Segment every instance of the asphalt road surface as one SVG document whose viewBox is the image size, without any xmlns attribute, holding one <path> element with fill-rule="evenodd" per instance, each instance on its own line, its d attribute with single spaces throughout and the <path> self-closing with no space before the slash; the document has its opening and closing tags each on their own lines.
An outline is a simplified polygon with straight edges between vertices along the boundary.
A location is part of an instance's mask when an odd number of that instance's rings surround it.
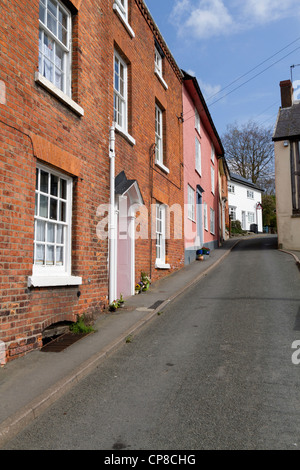
<svg viewBox="0 0 300 470">
<path fill-rule="evenodd" d="M 300 340 L 300 274 L 293 257 L 277 250 L 275 237 L 260 237 L 250 240 L 243 240 L 226 259 L 197 284 L 170 304 L 147 326 L 47 411 L 6 445 L 6 449 L 87 449 L 135 450 L 268 449 L 300 450 L 300 356 L 294 342 Z"/>
</svg>

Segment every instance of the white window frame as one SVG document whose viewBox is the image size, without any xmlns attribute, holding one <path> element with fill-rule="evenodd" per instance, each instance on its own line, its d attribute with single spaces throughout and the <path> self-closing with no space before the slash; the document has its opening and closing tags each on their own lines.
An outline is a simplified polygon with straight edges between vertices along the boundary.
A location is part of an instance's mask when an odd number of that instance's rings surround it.
<svg viewBox="0 0 300 470">
<path fill-rule="evenodd" d="M 163 77 L 163 58 L 160 53 L 157 47 L 155 45 L 154 62 L 154 70 L 157 77 L 158 77 L 165 89 L 168 89 L 168 86 Z"/>
<path fill-rule="evenodd" d="M 254 191 L 250 190 L 247 190 L 247 198 L 250 199 L 254 199 Z"/>
<path fill-rule="evenodd" d="M 228 192 L 234 194 L 235 194 L 235 185 L 232 184 L 228 184 Z"/>
<path fill-rule="evenodd" d="M 201 125 L 200 120 L 200 116 L 197 109 L 195 107 L 195 128 L 200 135 Z"/>
<path fill-rule="evenodd" d="M 69 97 L 71 97 L 71 51 L 72 29 L 72 21 L 70 11 L 58 0 L 40 0 L 39 31 L 39 74 L 51 84 Z M 63 78 L 60 85 L 55 79 L 55 70 L 60 70 Z M 57 62 L 58 55 L 55 54 L 58 50 L 61 51 L 61 57 L 62 65 L 59 69 Z M 60 15 L 65 15 L 66 24 L 64 25 L 59 21 Z M 45 67 L 46 63 L 53 67 L 47 74 Z M 55 11 L 51 9 L 50 5 L 56 6 L 56 17 L 51 13 Z M 65 41 L 63 41 L 63 31 L 66 35 Z M 58 31 L 61 30 L 61 38 Z M 48 47 L 45 45 L 47 41 Z"/>
<path fill-rule="evenodd" d="M 155 163 L 163 170 L 167 173 L 169 173 L 169 169 L 165 166 L 164 161 L 164 151 L 163 128 L 164 113 L 162 109 L 156 104 L 155 105 Z"/>
<path fill-rule="evenodd" d="M 155 157 L 156 163 L 163 164 L 163 112 L 161 108 L 156 104 L 155 107 Z"/>
<path fill-rule="evenodd" d="M 82 277 L 71 276 L 71 255 L 72 189 L 73 183 L 72 178 L 60 172 L 46 166 L 38 164 L 36 168 L 36 176 L 34 230 L 34 249 L 32 275 L 28 279 L 28 286 L 48 286 L 71 285 L 78 285 L 82 283 Z M 55 263 L 58 248 L 63 248 L 63 254 L 61 263 Z M 47 250 L 53 248 L 53 257 L 51 261 L 47 263 Z M 44 251 L 43 260 L 38 261 L 37 256 L 38 247 Z M 44 191 L 41 185 L 41 179 L 43 173 L 47 187 Z M 55 178 L 57 185 L 53 185 L 51 190 L 51 183 Z M 62 191 L 63 187 L 63 180 L 65 185 L 65 192 Z M 41 203 L 42 197 L 45 204 Z M 53 211 L 51 216 L 51 206 Z M 46 212 L 42 213 L 43 208 Z"/>
<path fill-rule="evenodd" d="M 166 263 L 166 205 L 158 203 L 156 205 L 156 213 L 155 217 L 156 229 L 156 258 L 155 267 L 161 269 L 169 269 L 170 265 Z"/>
<path fill-rule="evenodd" d="M 229 206 L 229 215 L 231 216 L 231 220 L 233 221 L 237 220 L 236 211 L 236 207 L 234 206 Z"/>
<path fill-rule="evenodd" d="M 156 46 L 155 47 L 155 71 L 156 71 L 158 75 L 162 76 L 163 74 L 162 64 L 163 60 L 161 55 Z"/>
<path fill-rule="evenodd" d="M 215 171 L 213 167 L 211 165 L 211 191 L 214 195 L 215 193 Z"/>
<path fill-rule="evenodd" d="M 250 224 L 254 224 L 255 222 L 255 213 L 253 212 L 248 212 L 247 215 L 248 223 Z"/>
<path fill-rule="evenodd" d="M 215 148 L 213 143 L 211 143 L 211 160 L 214 165 L 215 152 Z"/>
<path fill-rule="evenodd" d="M 215 213 L 214 209 L 210 208 L 210 233 L 214 235 L 215 235 Z"/>
<path fill-rule="evenodd" d="M 198 138 L 196 136 L 195 138 L 195 168 L 196 170 L 199 174 L 201 177 L 201 144 Z"/>
<path fill-rule="evenodd" d="M 194 222 L 195 222 L 195 191 L 188 183 L 188 218 Z"/>
<path fill-rule="evenodd" d="M 205 202 L 203 203 L 204 213 L 204 228 L 207 232 L 208 230 L 208 218 L 207 203 Z"/>
<path fill-rule="evenodd" d="M 124 136 L 131 145 L 135 145 L 136 143 L 135 139 L 128 133 L 128 66 L 126 62 L 120 56 L 117 51 L 114 51 L 114 61 L 113 82 L 114 86 L 113 119 L 115 125 L 115 129 Z M 120 85 L 122 80 L 123 86 L 123 91 Z M 120 71 L 123 70 L 123 73 Z"/>
<path fill-rule="evenodd" d="M 115 11 L 119 18 L 121 20 L 130 36 L 133 38 L 135 37 L 135 34 L 128 21 L 128 0 L 114 0 L 113 6 L 113 10 Z"/>
<path fill-rule="evenodd" d="M 124 21 L 128 22 L 128 0 L 114 0 L 115 4 L 117 5 L 120 10 L 122 17 L 126 20 Z"/>
<path fill-rule="evenodd" d="M 117 52 L 115 50 L 114 55 L 114 114 L 113 118 L 117 128 L 127 133 L 128 127 L 128 103 L 127 82 L 128 72 L 127 65 Z M 123 84 L 123 86 L 120 85 Z"/>
</svg>

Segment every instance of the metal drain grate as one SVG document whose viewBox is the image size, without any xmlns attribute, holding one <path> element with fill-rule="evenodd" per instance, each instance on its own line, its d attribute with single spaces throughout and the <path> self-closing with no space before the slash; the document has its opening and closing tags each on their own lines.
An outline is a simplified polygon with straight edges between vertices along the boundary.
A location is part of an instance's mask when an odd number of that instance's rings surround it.
<svg viewBox="0 0 300 470">
<path fill-rule="evenodd" d="M 151 307 L 148 308 L 152 309 L 155 309 L 161 305 L 164 301 L 165 300 L 160 300 L 156 301 Z"/>
<path fill-rule="evenodd" d="M 42 352 L 60 352 L 62 351 L 90 333 L 77 334 L 71 333 L 66 333 L 61 335 L 55 339 L 44 345 L 41 349 Z"/>
</svg>

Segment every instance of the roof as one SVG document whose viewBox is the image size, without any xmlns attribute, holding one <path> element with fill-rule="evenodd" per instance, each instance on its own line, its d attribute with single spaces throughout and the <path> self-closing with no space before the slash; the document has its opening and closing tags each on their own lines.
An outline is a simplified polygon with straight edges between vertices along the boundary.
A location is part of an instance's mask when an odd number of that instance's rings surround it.
<svg viewBox="0 0 300 470">
<path fill-rule="evenodd" d="M 128 180 L 124 171 L 121 171 L 115 178 L 115 193 L 118 195 L 125 195 L 131 188 L 131 187 L 135 186 L 138 195 L 142 205 L 144 203 L 138 184 L 136 180 Z"/>
<path fill-rule="evenodd" d="M 198 109 L 201 121 L 205 123 L 208 131 L 215 147 L 218 155 L 221 157 L 223 157 L 225 153 L 221 140 L 216 129 L 210 113 L 207 106 L 206 102 L 202 93 L 196 77 L 190 75 L 182 69 L 184 83 L 186 84 L 191 83 L 195 91 L 188 86 L 186 86 L 191 96 L 193 96 L 196 102 L 196 97 L 198 94 L 198 101 L 200 98 L 200 103 L 201 107 L 200 110 Z"/>
<path fill-rule="evenodd" d="M 258 191 L 264 192 L 264 190 L 259 187 L 251 181 L 237 174 L 231 173 L 230 174 L 230 180 L 239 184 L 241 184 L 249 187 Z"/>
<path fill-rule="evenodd" d="M 274 132 L 272 139 L 273 141 L 288 140 L 294 139 L 300 137 L 300 102 L 295 102 L 291 107 L 285 108 L 280 108 L 278 114 Z"/>
</svg>

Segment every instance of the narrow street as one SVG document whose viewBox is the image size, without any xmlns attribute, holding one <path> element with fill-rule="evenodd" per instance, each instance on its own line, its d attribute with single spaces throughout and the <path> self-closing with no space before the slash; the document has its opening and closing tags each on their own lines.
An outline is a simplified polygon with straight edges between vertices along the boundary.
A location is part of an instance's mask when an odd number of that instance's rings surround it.
<svg viewBox="0 0 300 470">
<path fill-rule="evenodd" d="M 276 237 L 258 237 L 240 242 L 227 258 L 198 283 L 166 308 L 148 325 L 38 419 L 7 444 L 6 449 L 114 449 L 135 450 L 268 449 L 300 450 L 300 365 L 292 363 L 293 342 L 300 339 L 300 274 L 292 256 L 276 250 Z"/>
</svg>

